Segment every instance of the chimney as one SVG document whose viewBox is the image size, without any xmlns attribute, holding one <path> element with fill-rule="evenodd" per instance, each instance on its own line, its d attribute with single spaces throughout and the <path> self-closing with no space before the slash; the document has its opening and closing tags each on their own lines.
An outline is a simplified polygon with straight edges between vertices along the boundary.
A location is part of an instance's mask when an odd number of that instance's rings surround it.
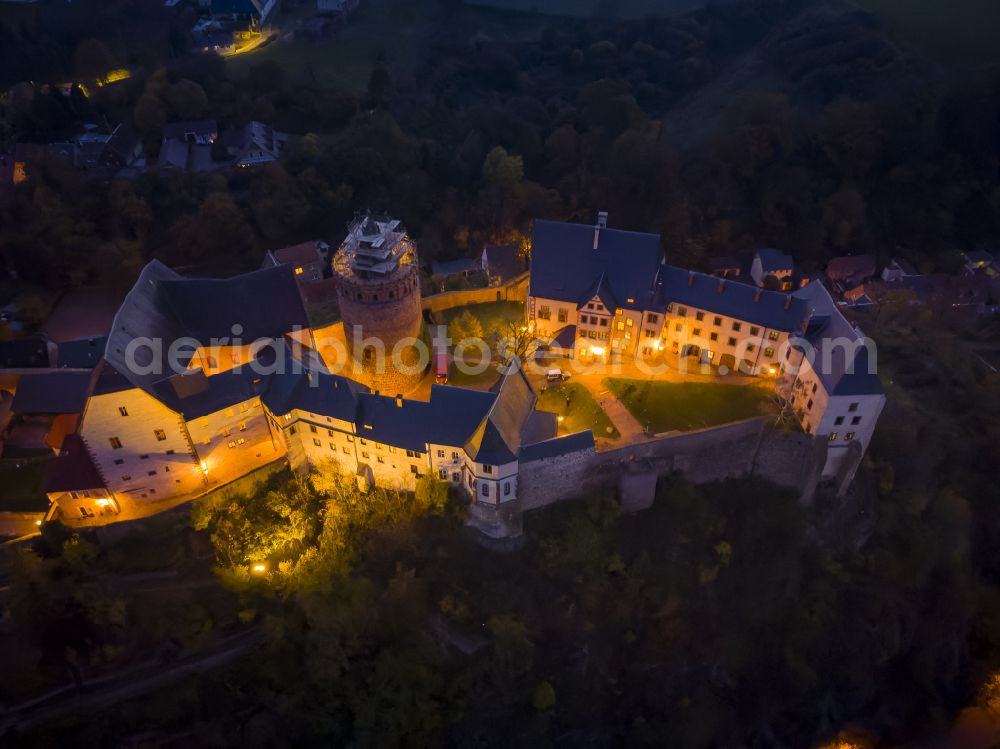
<svg viewBox="0 0 1000 749">
<path fill-rule="evenodd" d="M 784 310 L 787 310 L 786 311 L 790 308 L 791 302 L 791 295 L 786 295 L 786 298 L 784 304 Z"/>
<path fill-rule="evenodd" d="M 689 271 L 688 280 L 688 285 L 689 287 L 693 286 L 694 280 L 694 273 L 693 271 Z"/>
<path fill-rule="evenodd" d="M 600 226 L 595 226 L 594 229 L 593 246 L 593 250 L 598 251 L 600 230 Z"/>
<path fill-rule="evenodd" d="M 718 284 L 717 291 L 717 292 L 721 294 L 724 290 L 725 286 L 725 281 L 721 279 L 720 280 Z"/>
<path fill-rule="evenodd" d="M 597 226 L 602 229 L 607 228 L 608 211 L 600 211 L 598 214 L 598 219 Z"/>
<path fill-rule="evenodd" d="M 754 302 L 756 303 L 760 301 L 761 295 L 761 291 L 758 287 L 755 291 L 754 298 Z"/>
</svg>

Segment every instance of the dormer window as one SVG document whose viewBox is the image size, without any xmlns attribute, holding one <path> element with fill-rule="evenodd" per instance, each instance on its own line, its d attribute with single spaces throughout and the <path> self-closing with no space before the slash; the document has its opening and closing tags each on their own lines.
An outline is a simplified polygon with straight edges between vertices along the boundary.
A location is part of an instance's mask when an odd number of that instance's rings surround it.
<svg viewBox="0 0 1000 749">
<path fill-rule="evenodd" d="M 492 474 L 493 472 L 493 465 L 483 464 L 482 469 L 483 469 L 483 473 L 488 474 Z"/>
</svg>

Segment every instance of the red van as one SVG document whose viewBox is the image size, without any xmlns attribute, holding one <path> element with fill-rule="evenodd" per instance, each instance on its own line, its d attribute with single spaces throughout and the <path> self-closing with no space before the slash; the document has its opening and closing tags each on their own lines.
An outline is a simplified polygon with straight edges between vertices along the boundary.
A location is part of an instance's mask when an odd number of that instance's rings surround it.
<svg viewBox="0 0 1000 749">
<path fill-rule="evenodd" d="M 438 384 L 446 384 L 448 380 L 450 361 L 447 349 L 442 348 L 435 353 L 435 382 Z"/>
</svg>

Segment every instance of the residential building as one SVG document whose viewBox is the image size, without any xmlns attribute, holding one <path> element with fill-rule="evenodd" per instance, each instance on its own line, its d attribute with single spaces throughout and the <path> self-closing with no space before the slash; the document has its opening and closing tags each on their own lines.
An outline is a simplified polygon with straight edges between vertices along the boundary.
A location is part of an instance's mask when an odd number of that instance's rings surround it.
<svg viewBox="0 0 1000 749">
<path fill-rule="evenodd" d="M 263 267 L 275 267 L 281 265 L 286 265 L 292 268 L 297 282 L 301 285 L 321 281 L 330 248 L 328 244 L 317 239 L 267 252 Z"/>
<path fill-rule="evenodd" d="M 274 130 L 271 126 L 255 121 L 251 121 L 242 127 L 229 130 L 223 133 L 223 142 L 232 160 L 232 165 L 242 169 L 275 161 L 281 157 L 288 140 L 288 135 Z"/>
<path fill-rule="evenodd" d="M 793 288 L 794 262 L 791 256 L 771 248 L 763 248 L 756 251 L 751 267 L 751 277 L 757 286 L 772 288 L 776 290 L 789 291 Z"/>
<path fill-rule="evenodd" d="M 888 282 L 893 282 L 908 278 L 914 278 L 920 275 L 914 266 L 908 261 L 904 259 L 893 257 L 888 265 L 882 270 L 881 279 Z"/>
<path fill-rule="evenodd" d="M 659 236 L 608 228 L 606 214 L 602 214 L 596 226 L 536 220 L 532 236 L 532 261 L 527 303 L 527 317 L 541 339 L 574 338 L 574 355 L 588 361 L 609 361 L 613 355 L 633 356 L 649 328 L 659 335 L 665 306 L 658 292 L 657 279 L 663 256 Z"/>
<path fill-rule="evenodd" d="M 851 255 L 832 258 L 826 266 L 826 278 L 831 285 L 841 291 L 853 288 L 873 278 L 876 274 L 876 258 L 872 255 Z"/>
</svg>

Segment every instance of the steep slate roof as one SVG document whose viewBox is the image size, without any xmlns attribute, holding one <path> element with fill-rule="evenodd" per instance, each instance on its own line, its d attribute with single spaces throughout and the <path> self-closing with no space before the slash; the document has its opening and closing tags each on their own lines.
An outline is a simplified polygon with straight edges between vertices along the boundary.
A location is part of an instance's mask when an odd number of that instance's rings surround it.
<svg viewBox="0 0 1000 749">
<path fill-rule="evenodd" d="M 263 394 L 267 387 L 267 377 L 254 372 L 248 366 L 207 377 L 199 370 L 186 374 L 178 374 L 154 384 L 152 393 L 161 403 L 190 420 L 211 414 Z"/>
<path fill-rule="evenodd" d="M 660 292 L 664 302 L 694 307 L 784 332 L 800 330 L 808 316 L 808 303 L 802 299 L 786 293 L 766 290 L 749 285 L 671 266 L 664 266 L 660 275 Z"/>
<path fill-rule="evenodd" d="M 100 361 L 104 353 L 107 341 L 107 335 L 93 338 L 87 338 L 57 344 L 58 356 L 58 364 L 60 368 L 67 368 L 94 369 Z"/>
<path fill-rule="evenodd" d="M 826 266 L 826 276 L 833 281 L 839 281 L 860 282 L 872 277 L 876 271 L 876 261 L 874 255 L 859 255 L 855 256 L 844 256 L 832 258 Z"/>
<path fill-rule="evenodd" d="M 591 429 L 539 442 L 522 447 L 520 456 L 521 462 L 528 462 L 557 456 L 588 449 L 593 449 L 595 444 Z"/>
<path fill-rule="evenodd" d="M 497 465 L 516 461 L 521 448 L 522 432 L 534 407 L 537 398 L 520 366 L 520 362 L 515 358 L 508 366 L 497 389 L 496 398 L 489 411 L 465 444 L 464 448 L 469 458 L 477 462 Z"/>
<path fill-rule="evenodd" d="M 302 266 L 321 260 L 317 240 L 312 240 L 274 250 L 268 253 L 268 259 L 272 260 L 272 265 L 285 264 Z"/>
<path fill-rule="evenodd" d="M 588 288 L 582 293 L 577 301 L 577 309 L 583 309 L 588 302 L 597 297 L 610 313 L 614 313 L 618 307 L 617 301 L 611 289 L 606 274 L 602 273 L 595 283 Z"/>
<path fill-rule="evenodd" d="M 362 393 L 359 397 L 359 407 L 356 430 L 358 437 L 404 449 L 425 452 L 427 441 L 427 427 L 431 420 L 432 408 L 430 403 L 412 400 L 401 400 L 402 406 L 397 405 L 397 400 L 392 397 Z"/>
<path fill-rule="evenodd" d="M 812 345 L 815 355 L 812 366 L 827 392 L 833 396 L 866 395 L 878 395 L 884 392 L 877 374 L 869 372 L 869 349 L 860 343 L 861 336 L 839 311 L 829 293 L 822 284 L 812 283 L 796 291 L 793 295 L 808 305 L 809 323 L 803 337 Z"/>
<path fill-rule="evenodd" d="M 55 346 L 45 334 L 37 334 L 30 336 L 16 338 L 5 341 L 0 341 L 0 369 L 45 368 L 53 365 L 50 348 Z"/>
<path fill-rule="evenodd" d="M 490 245 L 483 248 L 487 261 L 487 267 L 490 274 L 497 276 L 503 280 L 508 280 L 515 277 L 524 272 L 525 268 L 525 259 L 519 255 L 515 246 L 510 244 Z"/>
<path fill-rule="evenodd" d="M 343 377 L 312 372 L 301 371 L 299 372 L 287 371 L 280 374 L 271 375 L 267 390 L 262 399 L 266 406 L 276 415 L 284 415 L 295 409 L 338 419 L 342 421 L 354 422 L 358 411 L 358 394 L 362 389 L 358 383 Z"/>
<path fill-rule="evenodd" d="M 92 373 L 88 371 L 52 371 L 36 374 L 24 374 L 19 378 L 11 409 L 14 413 L 25 414 L 61 414 L 80 413 L 84 410 L 89 393 Z"/>
<path fill-rule="evenodd" d="M 202 136 L 217 134 L 218 130 L 216 120 L 205 119 L 204 120 L 182 121 L 178 122 L 166 123 L 163 128 L 162 135 L 164 139 L 184 139 L 187 133 L 194 133 L 195 135 Z"/>
<path fill-rule="evenodd" d="M 608 289 L 620 307 L 633 310 L 656 309 L 654 280 L 663 255 L 658 235 L 604 228 L 599 230 L 597 250 L 593 248 L 596 226 L 590 225 L 536 220 L 532 236 L 532 253 L 530 292 L 533 296 L 578 304 L 588 289 L 595 289 L 603 273 Z"/>
<path fill-rule="evenodd" d="M 214 339 L 233 338 L 233 325 L 242 326 L 238 337 L 246 344 L 259 339 L 278 339 L 296 327 L 308 328 L 308 320 L 292 269 L 288 265 L 267 268 L 226 279 L 194 279 L 184 278 L 155 259 L 145 267 L 116 315 L 104 357 L 137 386 L 149 390 L 154 383 L 172 374 L 167 356 L 171 343 L 187 336 L 207 345 Z M 154 362 L 154 353 L 144 346 L 135 351 L 136 362 L 144 371 L 131 371 L 124 353 L 133 338 L 146 338 L 162 342 L 158 352 L 160 359 Z"/>
<path fill-rule="evenodd" d="M 794 265 L 793 258 L 789 255 L 772 248 L 760 248 L 756 253 L 761 263 L 762 270 L 766 272 L 772 271 L 793 269 Z"/>
<path fill-rule="evenodd" d="M 55 492 L 74 491 L 82 489 L 99 489 L 104 487 L 104 482 L 97 469 L 81 438 L 75 434 L 69 434 L 64 438 L 59 456 L 54 460 L 45 489 L 47 493 Z"/>
<path fill-rule="evenodd" d="M 476 259 L 470 258 L 460 258 L 455 260 L 435 261 L 431 263 L 432 274 L 436 276 L 445 276 L 473 272 L 479 269 L 479 264 Z"/>
</svg>

